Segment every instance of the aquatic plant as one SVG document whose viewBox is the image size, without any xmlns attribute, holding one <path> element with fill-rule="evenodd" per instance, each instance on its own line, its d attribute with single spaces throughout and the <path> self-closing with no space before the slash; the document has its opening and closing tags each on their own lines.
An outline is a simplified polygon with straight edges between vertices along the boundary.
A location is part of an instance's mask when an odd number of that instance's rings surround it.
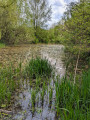
<svg viewBox="0 0 90 120">
<path fill-rule="evenodd" d="M 44 99 L 45 91 L 42 89 L 40 93 L 41 97 L 41 103 L 43 106 Z"/>
<path fill-rule="evenodd" d="M 37 91 L 40 89 L 42 82 L 41 83 L 42 78 L 40 77 L 38 78 L 36 78 L 36 87 Z"/>
<path fill-rule="evenodd" d="M 50 77 L 51 75 L 52 70 L 52 66 L 50 65 L 46 59 L 42 59 L 38 58 L 34 59 L 32 58 L 29 62 L 27 66 L 25 68 L 24 75 L 28 76 L 30 78 L 36 79 L 36 78 L 41 76 L 46 77 Z"/>
<path fill-rule="evenodd" d="M 52 100 L 53 92 L 53 88 L 51 87 L 49 91 L 49 104 L 51 104 Z"/>
<path fill-rule="evenodd" d="M 80 86 L 74 85 L 73 84 L 70 80 L 66 77 L 62 79 L 62 82 L 60 82 L 59 78 L 55 83 L 56 99 L 56 108 L 57 116 L 60 116 L 61 119 L 65 119 L 70 120 L 70 119 L 77 120 L 77 119 L 81 120 L 85 119 L 85 120 L 90 118 L 90 69 L 88 72 L 83 74 L 82 81 L 81 85 Z"/>
<path fill-rule="evenodd" d="M 46 89 L 47 89 L 45 81 L 44 80 L 43 84 L 40 94 L 41 98 L 42 106 L 43 104 L 44 98 Z"/>
<path fill-rule="evenodd" d="M 7 106 L 8 106 L 11 100 L 12 93 L 16 90 L 15 89 L 19 87 L 20 83 L 20 81 L 19 77 L 20 79 L 19 75 L 20 77 L 19 71 L 19 67 L 15 68 L 13 67 L 15 66 L 9 65 L 11 66 L 1 68 L 0 71 L 0 109 L 4 103 L 6 107 Z"/>
<path fill-rule="evenodd" d="M 36 111 L 35 110 L 36 97 L 36 90 L 33 90 L 32 88 L 31 95 L 31 100 L 32 108 L 32 112 Z"/>
</svg>

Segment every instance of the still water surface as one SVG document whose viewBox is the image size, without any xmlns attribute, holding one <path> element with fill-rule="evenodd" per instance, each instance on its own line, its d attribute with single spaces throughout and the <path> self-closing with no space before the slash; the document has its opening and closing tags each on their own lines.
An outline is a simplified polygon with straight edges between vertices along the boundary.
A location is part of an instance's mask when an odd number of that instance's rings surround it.
<svg viewBox="0 0 90 120">
<path fill-rule="evenodd" d="M 44 59 L 47 59 L 50 64 L 55 67 L 56 74 L 57 74 L 61 77 L 63 77 L 65 73 L 65 69 L 63 59 L 64 61 L 64 46 L 62 45 L 45 45 L 42 44 L 38 45 L 25 45 L 14 47 L 8 47 L 0 49 L 0 66 L 7 65 L 11 63 L 13 63 L 16 67 L 21 60 L 23 67 L 33 56 L 33 58 L 38 57 L 40 57 Z M 23 90 L 18 94 L 16 94 L 15 104 L 14 104 L 12 108 L 13 112 L 13 120 L 55 120 L 57 119 L 56 116 L 54 104 L 55 102 L 55 89 L 53 89 L 53 92 L 52 105 L 50 109 L 48 101 L 49 97 L 49 96 L 46 90 L 46 95 L 44 97 L 44 102 L 42 107 L 40 99 L 38 103 L 36 103 L 36 111 L 33 116 L 31 110 L 31 105 L 30 101 L 31 97 L 30 90 L 33 90 L 31 89 L 29 84 L 28 81 L 24 81 Z M 53 81 L 52 80 L 49 87 L 48 85 L 48 90 L 50 86 L 51 86 L 55 87 L 53 83 Z M 39 93 L 38 94 L 39 96 Z"/>
</svg>

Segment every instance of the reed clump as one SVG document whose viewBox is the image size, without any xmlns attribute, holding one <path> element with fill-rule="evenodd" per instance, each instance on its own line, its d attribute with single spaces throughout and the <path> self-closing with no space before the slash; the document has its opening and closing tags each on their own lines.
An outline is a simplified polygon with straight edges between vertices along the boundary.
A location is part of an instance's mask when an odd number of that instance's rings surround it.
<svg viewBox="0 0 90 120">
<path fill-rule="evenodd" d="M 40 98 L 42 106 L 43 106 L 44 99 L 45 93 L 47 87 L 46 87 L 49 83 L 51 75 L 53 69 L 49 62 L 45 59 L 38 58 L 34 59 L 32 58 L 27 65 L 26 65 L 24 70 L 23 73 L 24 78 L 29 79 L 30 83 L 30 87 L 32 88 L 31 95 L 32 113 L 33 112 L 35 111 L 35 104 L 37 100 L 37 96 L 40 91 Z"/>
<path fill-rule="evenodd" d="M 57 80 L 55 84 L 56 96 L 56 107 L 57 117 L 58 115 L 61 119 L 72 120 L 89 120 L 90 116 L 90 70 L 89 68 L 88 72 L 83 74 L 82 77 L 82 81 L 80 85 L 75 84 L 75 85 L 66 77 L 62 79 L 62 82 L 59 81 L 61 80 Z"/>
<path fill-rule="evenodd" d="M 36 79 L 38 77 L 42 77 L 40 76 L 46 77 L 50 77 L 51 75 L 52 70 L 52 66 L 49 64 L 47 60 L 38 58 L 34 59 L 32 58 L 29 62 L 27 66 L 25 68 L 24 75 L 29 77 L 30 78 Z"/>
<path fill-rule="evenodd" d="M 37 58 L 35 59 L 32 58 L 26 66 L 23 72 L 23 74 L 24 78 L 25 78 L 29 79 L 30 83 L 30 85 L 31 87 L 36 88 L 37 92 L 38 91 L 46 85 L 49 84 L 49 79 L 51 76 L 51 74 L 53 69 L 51 65 L 50 65 L 46 59 Z"/>
<path fill-rule="evenodd" d="M 32 112 L 36 111 L 35 110 L 36 97 L 36 90 L 33 90 L 32 88 L 31 94 L 31 98 L 32 108 Z"/>
<path fill-rule="evenodd" d="M 8 106 L 11 102 L 11 98 L 13 94 L 17 87 L 18 88 L 20 84 L 20 78 L 19 80 L 20 72 L 20 68 L 19 67 L 15 68 L 11 65 L 8 67 L 6 67 L 0 68 L 0 108 L 6 107 L 4 108 L 8 107 Z"/>
</svg>

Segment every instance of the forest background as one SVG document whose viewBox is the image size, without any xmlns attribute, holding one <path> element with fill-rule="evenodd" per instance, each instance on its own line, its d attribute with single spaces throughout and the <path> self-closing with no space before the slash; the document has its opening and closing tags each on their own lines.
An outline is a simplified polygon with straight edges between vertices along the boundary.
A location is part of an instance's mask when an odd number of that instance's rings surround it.
<svg viewBox="0 0 90 120">
<path fill-rule="evenodd" d="M 0 42 L 5 44 L 8 45 L 14 45 L 28 43 L 49 43 L 64 44 L 65 46 L 69 46 L 68 49 L 69 50 L 73 53 L 73 52 L 76 54 L 82 54 L 87 53 L 85 54 L 90 54 L 90 4 L 89 0 L 81 0 L 78 2 L 72 2 L 67 6 L 66 10 L 63 15 L 59 22 L 57 24 L 53 24 L 49 29 L 47 22 L 51 20 L 52 9 L 51 6 L 49 6 L 47 1 L 45 0 L 13 0 L 0 0 Z"/>
</svg>

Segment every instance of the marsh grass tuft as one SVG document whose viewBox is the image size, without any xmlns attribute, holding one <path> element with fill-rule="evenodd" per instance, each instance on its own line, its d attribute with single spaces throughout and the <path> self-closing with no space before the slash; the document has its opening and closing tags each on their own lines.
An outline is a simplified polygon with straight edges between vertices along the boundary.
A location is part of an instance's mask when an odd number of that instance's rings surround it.
<svg viewBox="0 0 90 120">
<path fill-rule="evenodd" d="M 32 112 L 36 111 L 35 110 L 35 105 L 37 97 L 36 92 L 38 95 L 38 92 L 40 92 L 40 96 L 42 107 L 43 105 L 43 103 L 45 94 L 47 87 L 46 87 L 49 83 L 52 71 L 52 67 L 49 62 L 45 59 L 38 58 L 34 59 L 32 58 L 27 65 L 24 70 L 23 74 L 24 78 L 27 77 L 25 78 L 29 78 L 30 84 L 31 89 L 32 87 L 31 96 Z"/>
<path fill-rule="evenodd" d="M 53 92 L 53 88 L 51 87 L 49 91 L 49 104 L 53 103 L 52 102 Z"/>
<path fill-rule="evenodd" d="M 30 78 L 36 79 L 38 77 L 42 77 L 40 76 L 46 77 L 50 77 L 51 75 L 52 70 L 52 66 L 49 64 L 47 60 L 42 59 L 38 58 L 34 59 L 32 58 L 29 62 L 27 66 L 25 67 L 25 71 L 24 71 L 26 76 L 28 76 Z"/>
<path fill-rule="evenodd" d="M 19 80 L 20 76 L 19 72 L 20 73 L 19 67 L 15 68 L 13 67 L 15 66 L 9 65 L 11 66 L 7 67 L 0 68 L 0 107 L 1 109 L 3 104 L 6 106 L 4 107 L 8 107 L 8 105 L 9 105 L 11 101 L 11 97 L 16 88 L 18 88 L 20 84 L 20 78 Z"/>
<path fill-rule="evenodd" d="M 70 80 L 66 77 L 62 79 L 62 81 L 61 83 L 59 79 L 58 79 L 55 84 L 56 96 L 56 107 L 57 115 L 60 116 L 61 119 L 65 119 L 70 120 L 70 119 L 77 120 L 77 119 L 82 120 L 89 120 L 90 116 L 90 70 L 89 68 L 88 72 L 83 74 L 82 78 L 82 82 L 80 86 L 74 85 L 73 84 Z"/>
<path fill-rule="evenodd" d="M 33 90 L 32 88 L 31 94 L 31 98 L 32 108 L 32 112 L 36 111 L 35 110 L 36 97 L 36 90 Z"/>
</svg>

